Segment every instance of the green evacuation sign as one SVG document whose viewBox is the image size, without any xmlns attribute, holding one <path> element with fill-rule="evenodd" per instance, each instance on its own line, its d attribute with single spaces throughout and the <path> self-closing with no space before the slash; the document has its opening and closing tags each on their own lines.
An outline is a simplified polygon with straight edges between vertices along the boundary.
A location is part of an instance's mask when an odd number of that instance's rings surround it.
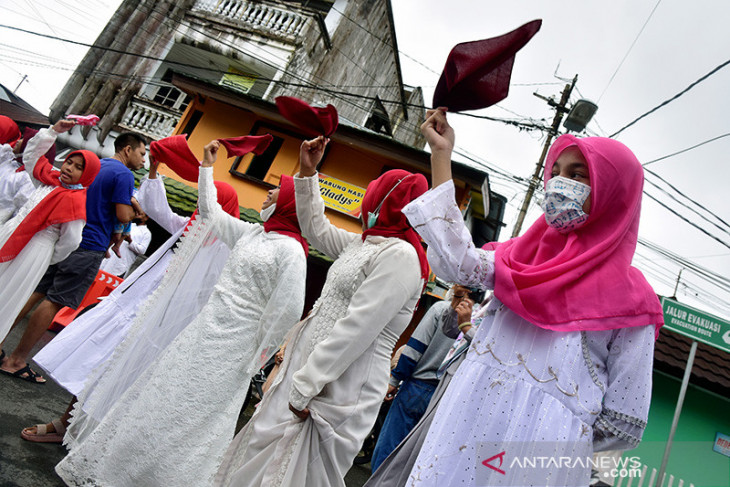
<svg viewBox="0 0 730 487">
<path fill-rule="evenodd" d="M 661 300 L 664 316 L 665 326 L 671 330 L 689 337 L 695 340 L 709 345 L 718 349 L 730 352 L 730 322 L 667 298 L 663 296 Z"/>
</svg>

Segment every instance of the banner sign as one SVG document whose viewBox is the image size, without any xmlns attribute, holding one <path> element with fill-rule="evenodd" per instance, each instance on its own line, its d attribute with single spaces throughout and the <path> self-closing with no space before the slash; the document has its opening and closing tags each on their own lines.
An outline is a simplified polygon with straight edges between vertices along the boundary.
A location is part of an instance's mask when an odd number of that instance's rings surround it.
<svg viewBox="0 0 730 487">
<path fill-rule="evenodd" d="M 229 66 L 228 73 L 224 74 L 220 80 L 218 85 L 227 86 L 243 93 L 248 93 L 255 83 L 257 79 L 239 70 L 232 66 Z"/>
<path fill-rule="evenodd" d="M 319 173 L 320 192 L 326 207 L 330 208 L 356 218 L 360 218 L 362 200 L 365 194 L 365 189 L 326 175 Z"/>
<path fill-rule="evenodd" d="M 726 352 L 730 352 L 730 322 L 724 320 L 663 296 L 661 300 L 664 316 L 665 326 L 673 331 Z"/>
</svg>

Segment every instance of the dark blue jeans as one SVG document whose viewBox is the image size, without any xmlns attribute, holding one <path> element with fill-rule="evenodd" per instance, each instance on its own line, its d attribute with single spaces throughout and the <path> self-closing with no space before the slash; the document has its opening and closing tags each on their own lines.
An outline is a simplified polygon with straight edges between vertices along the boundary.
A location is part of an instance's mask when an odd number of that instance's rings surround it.
<svg viewBox="0 0 730 487">
<path fill-rule="evenodd" d="M 385 459 L 408 434 L 423 415 L 437 385 L 414 379 L 404 380 L 393 401 L 382 428 L 372 456 L 371 465 L 372 472 L 375 472 L 380 465 Z"/>
</svg>

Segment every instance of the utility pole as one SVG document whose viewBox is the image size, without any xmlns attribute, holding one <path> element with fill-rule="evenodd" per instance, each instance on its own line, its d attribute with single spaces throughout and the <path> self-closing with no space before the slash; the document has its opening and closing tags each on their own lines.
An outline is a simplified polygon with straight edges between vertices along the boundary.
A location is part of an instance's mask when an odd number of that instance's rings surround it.
<svg viewBox="0 0 730 487">
<path fill-rule="evenodd" d="M 23 82 L 25 82 L 28 76 L 27 75 L 23 75 L 23 77 L 16 88 L 15 89 L 12 93 L 15 95 L 18 89 L 19 89 Z"/>
<path fill-rule="evenodd" d="M 529 184 L 528 190 L 519 213 L 518 218 L 512 233 L 513 238 L 519 235 L 528 207 L 536 188 L 540 182 L 544 161 L 553 138 L 557 133 L 564 114 L 568 112 L 566 107 L 571 93 L 578 79 L 577 73 L 570 84 L 566 84 L 562 93 L 560 102 L 558 103 L 551 99 L 545 98 L 536 93 L 534 95 L 544 99 L 557 110 L 549 133 L 544 145 L 541 155 Z"/>
<path fill-rule="evenodd" d="M 678 288 L 680 283 L 681 276 L 682 274 L 683 268 L 681 268 L 679 272 L 672 297 L 676 299 L 677 295 Z"/>
</svg>

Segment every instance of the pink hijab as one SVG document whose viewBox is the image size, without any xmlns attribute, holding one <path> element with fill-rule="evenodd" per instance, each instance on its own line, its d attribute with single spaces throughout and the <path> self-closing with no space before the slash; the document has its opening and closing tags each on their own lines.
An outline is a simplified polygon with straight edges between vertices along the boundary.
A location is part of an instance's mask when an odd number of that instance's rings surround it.
<svg viewBox="0 0 730 487">
<path fill-rule="evenodd" d="M 496 245 L 496 263 L 495 296 L 519 315 L 539 327 L 558 331 L 603 330 L 655 324 L 657 331 L 664 323 L 660 302 L 641 272 L 630 265 L 637 242 L 643 183 L 643 169 L 636 157 L 625 145 L 615 140 L 601 137 L 577 138 L 571 135 L 563 135 L 556 140 L 549 151 L 545 168 L 546 182 L 559 155 L 568 147 L 577 146 L 587 161 L 591 185 L 591 212 L 583 227 L 564 235 L 548 226 L 544 218 L 540 218 L 520 237 Z"/>
</svg>

